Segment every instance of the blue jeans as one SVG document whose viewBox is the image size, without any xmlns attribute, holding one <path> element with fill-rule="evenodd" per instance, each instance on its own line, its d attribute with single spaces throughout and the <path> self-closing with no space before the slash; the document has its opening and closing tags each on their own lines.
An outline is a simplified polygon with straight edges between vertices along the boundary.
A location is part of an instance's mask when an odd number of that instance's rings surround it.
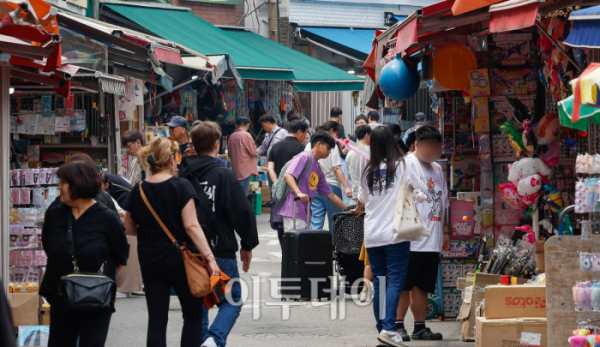
<svg viewBox="0 0 600 347">
<path fill-rule="evenodd" d="M 404 242 L 400 243 L 376 247 L 367 249 L 369 259 L 373 276 L 374 294 L 373 303 L 376 325 L 379 332 L 382 330 L 395 331 L 396 312 L 398 307 L 401 293 L 404 286 L 410 254 L 410 242 Z M 386 284 L 385 288 L 380 288 L 379 276 L 385 277 Z M 381 296 L 384 302 L 380 302 L 380 290 L 385 291 Z M 380 318 L 380 311 L 385 313 L 385 316 Z"/>
<path fill-rule="evenodd" d="M 213 337 L 216 344 L 220 347 L 226 346 L 226 340 L 238 317 L 242 308 L 241 295 L 241 286 L 238 280 L 233 285 L 230 293 L 231 299 L 235 304 L 228 302 L 226 298 L 217 291 L 217 295 L 220 301 L 217 305 L 218 307 L 218 313 L 209 329 L 209 324 L 208 311 L 203 305 L 203 312 L 202 341 L 204 341 L 209 337 Z M 229 259 L 221 258 L 216 258 L 217 263 L 222 271 L 226 274 L 233 280 L 239 279 L 239 275 L 236 258 Z"/>
<path fill-rule="evenodd" d="M 238 180 L 242 187 L 246 195 L 248 195 L 250 182 L 251 180 L 252 175 L 251 175 L 246 178 L 241 180 Z"/>
<path fill-rule="evenodd" d="M 311 211 L 310 230 L 322 230 L 324 226 L 325 216 L 327 215 L 329 227 L 329 231 L 332 232 L 333 230 L 333 222 L 332 218 L 333 214 L 341 212 L 341 209 L 334 205 L 325 195 L 316 194 L 311 205 Z M 340 188 L 336 186 L 329 184 L 330 187 L 335 195 L 342 199 L 342 192 Z"/>
</svg>

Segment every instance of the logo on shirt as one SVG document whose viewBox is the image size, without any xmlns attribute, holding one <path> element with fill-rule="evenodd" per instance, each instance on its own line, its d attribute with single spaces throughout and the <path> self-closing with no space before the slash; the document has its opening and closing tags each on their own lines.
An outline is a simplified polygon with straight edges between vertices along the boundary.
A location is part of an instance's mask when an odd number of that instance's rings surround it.
<svg viewBox="0 0 600 347">
<path fill-rule="evenodd" d="M 318 175 L 317 173 L 313 171 L 310 176 L 309 179 L 309 189 L 311 190 L 315 190 L 316 186 L 318 185 L 319 179 Z"/>
<path fill-rule="evenodd" d="M 442 222 L 442 203 L 441 205 L 442 197 L 442 190 L 436 192 L 435 188 L 436 184 L 432 178 L 429 178 L 427 185 L 428 189 L 427 193 L 428 199 L 427 197 L 427 202 L 431 204 L 431 208 L 430 212 L 428 216 L 431 221 L 438 222 Z"/>
</svg>

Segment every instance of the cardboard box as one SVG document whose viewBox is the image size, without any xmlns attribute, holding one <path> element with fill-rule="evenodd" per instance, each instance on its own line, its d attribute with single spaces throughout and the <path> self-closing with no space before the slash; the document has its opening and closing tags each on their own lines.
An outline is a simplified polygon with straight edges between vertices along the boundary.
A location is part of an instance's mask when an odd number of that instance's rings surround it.
<svg viewBox="0 0 600 347">
<path fill-rule="evenodd" d="M 34 326 L 39 324 L 39 297 L 38 293 L 13 293 L 8 295 L 8 299 L 11 309 L 15 328 L 21 325 Z"/>
<path fill-rule="evenodd" d="M 475 337 L 475 330 L 476 318 L 478 317 L 477 310 L 477 306 L 485 297 L 485 291 L 476 288 L 484 288 L 489 285 L 497 285 L 502 280 L 500 275 L 483 274 L 481 273 L 469 273 L 466 278 L 462 304 L 460 312 L 457 319 L 463 321 L 461 333 L 463 341 L 474 341 Z M 523 279 L 517 279 L 519 285 L 527 282 L 527 280 Z M 478 314 L 482 315 L 483 313 Z"/>
<path fill-rule="evenodd" d="M 547 347 L 547 323 L 545 318 L 500 319 L 492 320 L 478 316 L 476 319 L 476 347 L 518 347 L 523 345 Z"/>
<path fill-rule="evenodd" d="M 516 318 L 529 317 L 546 317 L 546 285 L 522 285 L 500 286 L 494 285 L 485 288 L 485 318 L 490 319 Z"/>
</svg>

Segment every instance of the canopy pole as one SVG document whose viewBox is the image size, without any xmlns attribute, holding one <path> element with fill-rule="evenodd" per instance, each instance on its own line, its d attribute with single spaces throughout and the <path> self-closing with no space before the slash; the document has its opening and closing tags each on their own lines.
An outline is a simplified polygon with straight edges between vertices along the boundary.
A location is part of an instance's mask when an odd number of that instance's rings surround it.
<svg viewBox="0 0 600 347">
<path fill-rule="evenodd" d="M 575 67 L 581 74 L 582 70 L 581 67 L 570 57 L 560 45 L 543 29 L 540 23 L 536 19 L 536 26 L 553 44 L 555 46 L 560 50 Z"/>
<path fill-rule="evenodd" d="M 0 62 L 0 113 L 2 116 L 0 119 L 0 129 L 2 133 L 0 140 L 0 153 L 4 159 L 0 163 L 0 184 L 2 188 L 0 188 L 0 247 L 2 247 L 0 253 L 0 276 L 6 287 L 0 289 L 0 293 L 4 293 L 8 290 L 9 274 L 9 231 L 9 214 L 10 210 L 9 199 L 9 190 L 10 182 L 9 178 L 10 154 L 10 91 L 10 65 L 6 62 Z"/>
</svg>

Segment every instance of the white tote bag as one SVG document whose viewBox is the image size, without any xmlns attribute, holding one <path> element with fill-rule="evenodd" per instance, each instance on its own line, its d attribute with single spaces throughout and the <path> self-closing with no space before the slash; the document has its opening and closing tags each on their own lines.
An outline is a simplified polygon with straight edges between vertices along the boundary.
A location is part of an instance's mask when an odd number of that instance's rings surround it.
<svg viewBox="0 0 600 347">
<path fill-rule="evenodd" d="M 402 161 L 403 166 L 402 183 L 399 196 L 397 201 L 393 223 L 393 234 L 394 238 L 398 238 L 410 240 L 416 240 L 423 236 L 428 237 L 432 236 L 429 229 L 428 229 L 417 208 L 413 196 L 413 186 L 406 186 L 406 165 L 403 159 Z"/>
</svg>

